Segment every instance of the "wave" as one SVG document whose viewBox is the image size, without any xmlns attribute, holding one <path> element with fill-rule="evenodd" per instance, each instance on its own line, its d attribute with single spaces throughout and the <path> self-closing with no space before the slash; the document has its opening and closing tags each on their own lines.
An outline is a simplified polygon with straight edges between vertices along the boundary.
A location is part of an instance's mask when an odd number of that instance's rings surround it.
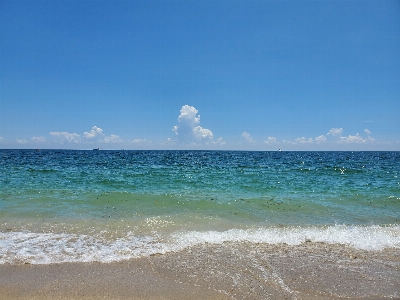
<svg viewBox="0 0 400 300">
<path fill-rule="evenodd" d="M 297 245 L 312 242 L 347 245 L 359 249 L 371 251 L 378 251 L 388 248 L 400 248 L 400 225 L 378 226 L 358 226 L 336 225 L 337 226 L 314 227 L 279 227 L 257 228 L 244 230 L 240 229 L 232 229 L 220 232 L 216 231 L 181 231 L 162 238 L 158 232 L 152 236 L 140 237 L 129 231 L 124 237 L 112 240 L 107 239 L 100 235 L 93 235 L 61 233 L 7 232 L 0 233 L 0 264 L 21 264 L 25 263 L 38 264 L 44 264 L 70 262 L 99 262 L 106 263 L 182 250 L 187 247 L 203 244 L 221 244 L 227 242 L 238 242 Z"/>
<path fill-rule="evenodd" d="M 238 229 L 233 229 L 223 232 L 217 232 L 213 231 L 205 232 L 187 232 L 174 235 L 178 243 L 185 243 L 191 245 L 201 244 L 205 243 L 218 244 L 225 242 L 241 242 L 260 243 L 277 244 L 284 243 L 290 245 L 299 245 L 305 242 L 320 242 L 330 244 L 337 244 L 348 245 L 358 249 L 374 251 L 389 248 L 400 248 L 400 226 L 396 225 L 388 226 L 358 226 L 336 225 L 335 226 L 313 227 L 293 227 L 271 228 L 261 228 L 244 230 Z"/>
</svg>

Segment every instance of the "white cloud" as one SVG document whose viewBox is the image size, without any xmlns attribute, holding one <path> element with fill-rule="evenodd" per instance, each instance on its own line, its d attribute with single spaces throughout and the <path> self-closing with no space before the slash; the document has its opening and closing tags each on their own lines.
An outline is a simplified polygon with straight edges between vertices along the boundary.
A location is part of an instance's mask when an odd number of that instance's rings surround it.
<svg viewBox="0 0 400 300">
<path fill-rule="evenodd" d="M 91 131 L 89 132 L 84 132 L 84 137 L 88 139 L 91 138 L 93 138 L 99 135 L 102 135 L 103 134 L 103 130 L 100 128 L 96 126 L 93 126 Z"/>
<path fill-rule="evenodd" d="M 121 143 L 122 141 L 118 135 L 110 134 L 112 135 L 104 137 L 104 139 L 100 140 L 99 141 L 99 142 L 106 143 Z"/>
<path fill-rule="evenodd" d="M 38 137 L 32 137 L 31 139 L 33 143 L 42 143 L 46 141 L 46 138 L 42 136 Z"/>
<path fill-rule="evenodd" d="M 222 141 L 222 137 L 221 136 L 218 140 L 217 138 L 217 141 L 213 142 L 213 144 L 225 145 L 227 143 L 224 141 Z"/>
<path fill-rule="evenodd" d="M 131 141 L 133 142 L 131 143 L 136 144 L 152 144 L 152 141 L 147 139 L 135 139 Z"/>
<path fill-rule="evenodd" d="M 354 143 L 358 144 L 373 143 L 375 142 L 375 139 L 369 136 L 365 139 L 363 139 L 358 133 L 355 135 L 350 135 L 347 137 L 340 137 L 339 143 L 348 143 L 346 144 Z"/>
<path fill-rule="evenodd" d="M 212 134 L 211 130 L 203 128 L 200 126 L 196 126 L 193 130 L 194 133 L 197 138 L 201 138 L 204 139 L 209 138 L 213 138 L 213 132 Z"/>
<path fill-rule="evenodd" d="M 50 135 L 57 137 L 61 137 L 62 138 L 61 142 L 64 142 L 65 140 L 70 143 L 79 143 L 80 141 L 80 135 L 79 135 L 75 133 L 61 132 L 50 132 Z"/>
<path fill-rule="evenodd" d="M 268 139 L 263 142 L 266 144 L 278 144 L 277 139 L 276 141 L 276 137 L 270 137 L 270 136 L 267 138 Z"/>
<path fill-rule="evenodd" d="M 213 134 L 211 130 L 204 128 L 200 126 L 200 115 L 197 116 L 198 111 L 195 107 L 187 105 L 183 105 L 180 111 L 180 114 L 178 118 L 178 124 L 173 127 L 172 131 L 174 131 L 176 135 L 176 141 L 180 143 L 187 144 L 194 144 L 204 142 L 212 142 Z"/>
<path fill-rule="evenodd" d="M 358 133 L 355 135 L 350 135 L 346 137 L 339 136 L 335 141 L 329 141 L 325 135 L 321 135 L 314 138 L 314 139 L 305 137 L 297 138 L 293 141 L 283 140 L 283 144 L 294 145 L 299 145 L 312 144 L 314 145 L 323 144 L 327 145 L 328 144 L 378 144 L 375 139 L 370 136 L 363 138 Z M 339 135 L 343 132 L 343 128 L 332 128 L 328 134 L 335 135 Z M 267 141 L 264 142 L 267 143 Z"/>
<path fill-rule="evenodd" d="M 296 144 L 296 143 L 289 140 L 283 140 L 283 143 L 288 144 Z"/>
<path fill-rule="evenodd" d="M 361 137 L 360 137 L 358 133 L 354 136 L 350 135 L 347 137 L 341 137 L 339 142 L 342 143 L 363 143 L 364 141 L 365 140 Z"/>
<path fill-rule="evenodd" d="M 161 145 L 173 145 L 174 144 L 174 140 L 170 138 L 168 138 L 165 142 L 161 142 Z"/>
<path fill-rule="evenodd" d="M 143 139 L 135 139 L 131 142 L 134 143 L 141 143 L 147 140 Z"/>
<path fill-rule="evenodd" d="M 248 133 L 244 131 L 242 134 L 242 138 L 243 136 L 247 141 L 249 143 L 254 143 L 252 144 L 256 143 L 256 142 L 252 136 Z"/>
<path fill-rule="evenodd" d="M 340 136 L 342 134 L 343 130 L 342 128 L 331 128 L 329 132 L 328 131 L 327 135 L 337 136 Z"/>
<path fill-rule="evenodd" d="M 17 139 L 16 142 L 19 144 L 24 144 L 28 143 L 28 141 L 24 139 L 20 140 L 21 139 Z"/>
<path fill-rule="evenodd" d="M 308 139 L 304 137 L 300 137 L 302 138 L 297 138 L 295 139 L 295 143 L 305 144 L 306 143 L 313 143 L 313 139 L 312 138 L 308 138 Z"/>
<path fill-rule="evenodd" d="M 321 135 L 315 138 L 315 140 L 316 143 L 321 143 L 325 141 L 326 141 L 326 137 L 323 135 Z"/>
<path fill-rule="evenodd" d="M 365 129 L 364 132 L 368 135 L 372 134 L 371 133 L 371 131 L 367 129 Z"/>
</svg>

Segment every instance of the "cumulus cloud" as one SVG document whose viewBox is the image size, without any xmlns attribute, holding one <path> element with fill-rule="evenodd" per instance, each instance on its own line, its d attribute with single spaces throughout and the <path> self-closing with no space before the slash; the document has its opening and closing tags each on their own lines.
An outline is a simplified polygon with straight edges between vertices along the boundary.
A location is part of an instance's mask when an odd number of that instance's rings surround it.
<svg viewBox="0 0 400 300">
<path fill-rule="evenodd" d="M 103 130 L 100 128 L 96 126 L 93 126 L 91 131 L 89 132 L 84 132 L 84 137 L 88 139 L 96 137 L 96 136 L 101 135 L 103 134 Z"/>
<path fill-rule="evenodd" d="M 96 141 L 103 143 L 118 143 L 122 142 L 121 138 L 118 135 L 112 134 L 108 136 L 104 136 L 103 129 L 102 129 L 94 125 L 89 132 L 84 132 L 83 135 L 84 139 L 90 140 L 96 137 L 104 137 Z M 59 143 L 69 142 L 70 143 L 87 143 L 91 144 L 92 142 L 82 140 L 80 135 L 76 133 L 62 132 L 50 132 L 50 135 L 57 138 Z M 32 138 L 32 142 L 35 139 L 36 142 L 42 141 L 44 140 L 40 140 L 41 137 L 37 138 Z"/>
<path fill-rule="evenodd" d="M 364 132 L 368 135 L 372 134 L 371 133 L 371 131 L 367 129 L 365 129 Z"/>
<path fill-rule="evenodd" d="M 211 130 L 203 128 L 200 126 L 196 126 L 193 130 L 195 137 L 198 138 L 204 139 L 209 138 L 213 139 L 213 132 L 212 134 Z"/>
<path fill-rule="evenodd" d="M 33 143 L 42 143 L 46 141 L 46 138 L 42 136 L 38 136 L 40 137 L 32 137 L 31 140 Z"/>
<path fill-rule="evenodd" d="M 256 142 L 252 136 L 248 133 L 244 131 L 242 134 L 242 138 L 243 136 L 247 141 L 249 143 L 256 143 Z"/>
<path fill-rule="evenodd" d="M 326 137 L 323 135 L 321 135 L 315 138 L 315 140 L 316 143 L 321 143 L 325 141 L 326 141 Z"/>
<path fill-rule="evenodd" d="M 59 132 L 50 132 L 50 136 L 51 135 L 55 137 L 60 137 L 62 142 L 66 141 L 70 143 L 79 143 L 80 141 L 80 135 L 76 134 L 77 133 Z"/>
<path fill-rule="evenodd" d="M 213 134 L 211 130 L 204 128 L 200 126 L 200 115 L 197 115 L 198 111 L 195 107 L 187 105 L 183 105 L 180 111 L 180 114 L 178 118 L 178 125 L 175 125 L 172 130 L 176 135 L 176 141 L 180 143 L 187 144 L 194 144 L 204 142 L 212 142 Z"/>
<path fill-rule="evenodd" d="M 327 134 L 328 135 L 336 136 L 340 136 L 342 134 L 343 130 L 342 128 L 331 128 Z"/>
<path fill-rule="evenodd" d="M 106 143 L 121 143 L 122 141 L 122 140 L 118 135 L 112 134 L 109 136 L 104 137 L 104 139 L 100 140 L 99 141 L 99 142 Z"/>
<path fill-rule="evenodd" d="M 17 139 L 16 142 L 19 144 L 24 144 L 28 143 L 28 141 L 24 139 L 20 140 L 21 139 Z"/>
<path fill-rule="evenodd" d="M 339 143 L 347 143 L 345 144 L 353 143 L 360 144 L 371 143 L 375 142 L 375 139 L 371 137 L 364 139 L 357 133 L 356 135 L 350 135 L 347 137 L 340 137 Z"/>
<path fill-rule="evenodd" d="M 270 137 L 270 136 L 267 138 L 268 139 L 263 142 L 266 144 L 276 144 L 278 143 L 276 139 L 276 137 Z"/>
</svg>

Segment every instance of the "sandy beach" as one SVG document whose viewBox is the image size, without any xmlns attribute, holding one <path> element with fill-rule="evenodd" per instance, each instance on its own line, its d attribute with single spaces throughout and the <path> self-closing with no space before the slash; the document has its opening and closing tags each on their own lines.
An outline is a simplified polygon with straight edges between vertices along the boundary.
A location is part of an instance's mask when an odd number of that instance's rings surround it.
<svg viewBox="0 0 400 300">
<path fill-rule="evenodd" d="M 187 248 L 182 251 L 112 263 L 70 263 L 39 265 L 26 264 L 20 265 L 5 264 L 0 266 L 0 293 L 5 300 L 10 299 L 344 299 L 400 299 L 400 249 L 388 249 L 381 251 L 364 251 L 345 246 L 331 245 L 320 243 L 305 243 L 299 246 L 239 243 L 224 243 L 219 245 L 206 244 Z"/>
</svg>

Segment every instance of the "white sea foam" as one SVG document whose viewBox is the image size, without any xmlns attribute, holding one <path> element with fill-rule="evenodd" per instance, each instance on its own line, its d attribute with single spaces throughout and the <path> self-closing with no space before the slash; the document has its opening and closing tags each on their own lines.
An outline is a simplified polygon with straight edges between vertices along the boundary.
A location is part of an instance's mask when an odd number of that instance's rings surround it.
<svg viewBox="0 0 400 300">
<path fill-rule="evenodd" d="M 299 227 L 261 228 L 244 230 L 236 229 L 221 232 L 213 231 L 188 231 L 176 232 L 162 240 L 157 236 L 137 237 L 132 232 L 127 233 L 125 237 L 112 240 L 105 239 L 100 236 L 81 235 L 60 233 L 4 232 L 0 234 L 0 264 L 8 263 L 17 264 L 28 262 L 34 264 L 43 264 L 67 262 L 111 262 L 152 255 L 158 253 L 164 253 L 172 251 L 178 251 L 190 246 L 208 243 L 213 244 L 221 244 L 225 242 L 242 242 L 275 244 L 284 243 L 291 245 L 298 245 L 307 241 L 348 245 L 355 248 L 373 251 L 377 251 L 387 248 L 400 248 L 400 226 L 353 226 L 338 225 L 322 227 Z"/>
<path fill-rule="evenodd" d="M 312 242 L 322 242 L 330 244 L 339 244 L 348 245 L 359 249 L 375 251 L 387 248 L 400 248 L 400 226 L 389 226 L 385 227 L 379 226 L 366 226 L 368 227 L 357 226 L 335 225 L 337 226 L 315 227 L 293 227 L 271 228 L 262 228 L 245 230 L 237 229 L 233 229 L 222 232 L 211 231 L 205 232 L 183 232 L 174 235 L 179 244 L 193 245 L 206 243 L 219 244 L 230 241 L 235 242 L 267 243 L 274 244 L 285 243 L 291 245 L 298 245 L 307 241 Z"/>
<path fill-rule="evenodd" d="M 169 250 L 165 244 L 155 242 L 152 237 L 136 237 L 129 232 L 126 237 L 110 241 L 97 237 L 87 235 L 65 234 L 43 233 L 17 232 L 0 233 L 0 264 L 9 263 L 23 263 L 28 262 L 34 264 L 43 264 L 67 262 L 107 262 L 118 261 L 143 256 L 147 256 L 156 253 L 164 253 Z"/>
</svg>

